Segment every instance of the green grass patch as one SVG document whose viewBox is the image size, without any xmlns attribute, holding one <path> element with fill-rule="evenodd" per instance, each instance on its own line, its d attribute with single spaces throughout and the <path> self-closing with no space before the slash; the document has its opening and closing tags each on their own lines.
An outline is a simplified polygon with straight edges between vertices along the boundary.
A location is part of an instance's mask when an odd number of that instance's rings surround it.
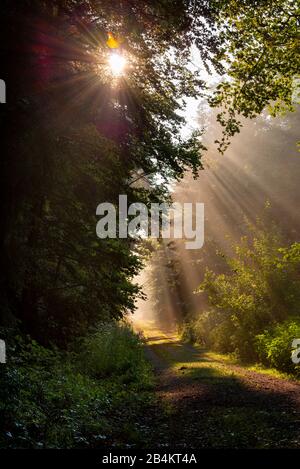
<svg viewBox="0 0 300 469">
<path fill-rule="evenodd" d="M 209 351 L 210 352 L 205 352 L 205 356 L 212 360 L 214 360 L 230 365 L 237 365 L 242 367 L 246 370 L 253 371 L 265 375 L 271 376 L 280 379 L 290 380 L 295 381 L 299 381 L 300 378 L 294 375 L 280 371 L 274 368 L 268 367 L 262 364 L 258 363 L 252 364 L 248 364 L 238 359 L 233 355 L 229 355 L 217 353 Z"/>
</svg>

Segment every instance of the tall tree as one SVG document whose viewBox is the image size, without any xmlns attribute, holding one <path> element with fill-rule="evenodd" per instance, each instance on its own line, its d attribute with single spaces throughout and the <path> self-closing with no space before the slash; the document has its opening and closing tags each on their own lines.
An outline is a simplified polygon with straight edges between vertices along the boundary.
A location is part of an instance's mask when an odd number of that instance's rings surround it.
<svg viewBox="0 0 300 469">
<path fill-rule="evenodd" d="M 259 24 L 252 36 L 248 31 L 257 20 L 256 10 L 251 2 L 213 1 L 169 0 L 98 0 L 10 1 L 4 0 L 1 5 L 1 27 L 0 38 L 2 77 L 7 83 L 7 104 L 0 109 L 3 134 L 0 185 L 3 204 L 0 238 L 1 280 L 1 318 L 10 322 L 13 316 L 20 319 L 24 328 L 41 340 L 66 341 L 71 333 L 80 333 L 100 318 L 121 317 L 128 308 L 132 308 L 137 288 L 130 282 L 141 264 L 132 240 L 97 240 L 94 230 L 96 205 L 106 200 L 118 205 L 118 194 L 126 193 L 130 202 L 136 201 L 165 200 L 169 178 L 179 179 L 187 168 L 196 173 L 201 166 L 202 142 L 197 134 L 184 141 L 180 132 L 184 121 L 180 113 L 184 106 L 182 97 L 198 97 L 206 87 L 201 75 L 190 67 L 190 48 L 194 43 L 198 48 L 204 65 L 221 73 L 226 69 L 222 61 L 226 52 L 237 60 L 232 66 L 233 83 L 239 83 L 248 70 L 245 64 L 251 60 L 260 32 Z M 285 29 L 296 22 L 290 2 L 284 1 L 285 16 L 277 19 L 277 12 L 268 1 L 257 2 L 265 30 L 273 37 L 279 36 L 286 46 Z M 260 73 L 253 82 L 249 107 L 236 98 L 230 108 L 247 115 L 260 110 L 255 104 L 259 98 L 264 106 L 268 101 L 264 88 L 260 84 Z M 109 65 L 111 50 L 106 44 L 109 31 L 120 43 L 120 52 L 127 61 L 126 74 L 117 78 L 112 75 Z M 292 70 L 280 67 L 278 62 L 259 61 L 269 80 L 275 68 L 291 77 Z M 287 79 L 284 93 L 279 86 L 269 99 L 282 98 L 286 101 L 291 88 Z M 232 96 L 231 85 L 226 87 L 227 100 Z M 222 94 L 213 104 L 223 104 Z M 143 185 L 133 184 L 135 179 L 143 180 Z M 270 46 L 270 51 L 276 51 L 278 46 Z M 237 35 L 243 39 L 241 46 Z"/>
</svg>

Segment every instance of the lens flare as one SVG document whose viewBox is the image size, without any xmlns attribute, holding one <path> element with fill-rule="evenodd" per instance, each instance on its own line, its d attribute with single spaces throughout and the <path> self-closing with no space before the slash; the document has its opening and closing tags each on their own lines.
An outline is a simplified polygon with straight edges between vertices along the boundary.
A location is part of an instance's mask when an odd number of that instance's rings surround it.
<svg viewBox="0 0 300 469">
<path fill-rule="evenodd" d="M 110 55 L 109 60 L 109 64 L 111 71 L 114 76 L 119 76 L 123 74 L 126 64 L 126 60 L 122 55 L 115 53 L 114 53 Z"/>
</svg>

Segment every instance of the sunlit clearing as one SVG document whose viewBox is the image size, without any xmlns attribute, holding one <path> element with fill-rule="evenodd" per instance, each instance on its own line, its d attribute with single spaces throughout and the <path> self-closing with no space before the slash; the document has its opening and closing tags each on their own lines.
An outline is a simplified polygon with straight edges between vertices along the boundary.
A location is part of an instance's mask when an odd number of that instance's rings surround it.
<svg viewBox="0 0 300 469">
<path fill-rule="evenodd" d="M 109 63 L 111 71 L 114 76 L 119 76 L 123 74 L 125 67 L 126 63 L 126 59 L 122 56 L 116 53 L 114 53 L 110 55 L 109 59 Z"/>
</svg>

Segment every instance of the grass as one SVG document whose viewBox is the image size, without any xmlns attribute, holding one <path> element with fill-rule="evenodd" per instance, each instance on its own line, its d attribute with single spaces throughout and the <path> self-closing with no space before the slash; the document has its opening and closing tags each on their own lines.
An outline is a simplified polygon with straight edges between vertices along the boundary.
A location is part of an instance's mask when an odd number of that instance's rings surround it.
<svg viewBox="0 0 300 469">
<path fill-rule="evenodd" d="M 258 363 L 253 365 L 246 366 L 246 369 L 259 373 L 271 376 L 276 378 L 294 381 L 300 381 L 300 378 L 299 378 L 294 375 L 283 372 L 280 371 L 274 368 L 268 368 L 263 365 Z"/>
<path fill-rule="evenodd" d="M 240 366 L 246 370 L 253 371 L 261 374 L 270 376 L 275 378 L 294 381 L 300 381 L 297 377 L 288 373 L 282 372 L 274 368 L 267 367 L 259 363 L 251 364 L 247 364 L 239 360 L 232 355 L 223 354 L 212 352 L 205 352 L 205 356 L 213 360 L 222 362 L 229 365 L 236 365 Z"/>
<path fill-rule="evenodd" d="M 164 401 L 170 404 L 165 417 L 169 422 L 169 428 L 173 429 L 172 439 L 177 441 L 179 445 L 209 448 L 264 448 L 299 447 L 299 439 L 297 433 L 297 418 L 285 397 L 280 395 L 280 385 L 277 393 L 270 393 L 265 385 L 254 379 L 247 380 L 243 379 L 248 370 L 279 378 L 287 379 L 287 376 L 277 371 L 255 366 L 244 366 L 235 359 L 226 355 L 218 354 L 180 342 L 177 336 L 169 336 L 165 334 L 160 334 L 156 332 L 148 342 L 149 346 L 165 364 L 168 369 L 174 372 L 176 377 L 175 381 L 170 380 L 170 387 Z M 162 439 L 168 443 L 170 437 L 167 433 Z M 188 388 L 190 397 L 186 399 L 185 393 Z M 166 379 L 171 375 L 167 374 Z"/>
<path fill-rule="evenodd" d="M 21 340 L 9 354 L 10 360 L 8 364 L 1 368 L 0 391 L 0 448 L 95 448 L 104 446 L 124 447 L 140 445 L 147 440 L 150 429 L 145 426 L 143 416 L 152 409 L 154 402 L 152 369 L 144 356 L 143 345 L 140 339 L 127 324 L 102 324 L 96 333 L 86 339 L 70 353 L 46 349 L 33 342 Z"/>
<path fill-rule="evenodd" d="M 196 344 L 192 346 L 186 343 L 181 342 L 180 335 L 174 332 L 170 335 L 170 331 L 163 331 L 151 322 L 139 324 L 139 328 L 144 330 L 147 339 L 147 343 L 157 355 L 176 371 L 183 367 L 188 369 L 192 367 L 194 376 L 201 375 L 204 361 L 205 367 L 212 366 L 217 369 L 218 368 L 220 373 L 229 374 L 234 372 L 224 370 L 224 365 L 236 365 L 247 371 L 247 370 L 270 376 L 275 378 L 296 381 L 300 379 L 292 375 L 277 370 L 277 369 L 266 367 L 259 363 L 253 364 L 247 364 L 239 360 L 232 354 L 223 354 L 210 351 L 204 349 L 200 346 Z M 236 370 L 234 374 L 242 376 L 243 373 Z M 209 361 L 212 364 L 208 365 Z"/>
<path fill-rule="evenodd" d="M 278 410 L 268 411 L 257 409 L 250 409 L 246 407 L 234 407 L 221 408 L 215 407 L 210 410 L 202 430 L 207 434 L 207 447 L 224 448 L 251 448 L 262 449 L 288 446 L 292 446 L 293 433 L 288 432 L 287 430 L 283 431 L 281 426 L 286 425 L 287 429 L 291 423 L 289 419 Z M 210 431 L 213 427 L 214 431 Z"/>
</svg>

